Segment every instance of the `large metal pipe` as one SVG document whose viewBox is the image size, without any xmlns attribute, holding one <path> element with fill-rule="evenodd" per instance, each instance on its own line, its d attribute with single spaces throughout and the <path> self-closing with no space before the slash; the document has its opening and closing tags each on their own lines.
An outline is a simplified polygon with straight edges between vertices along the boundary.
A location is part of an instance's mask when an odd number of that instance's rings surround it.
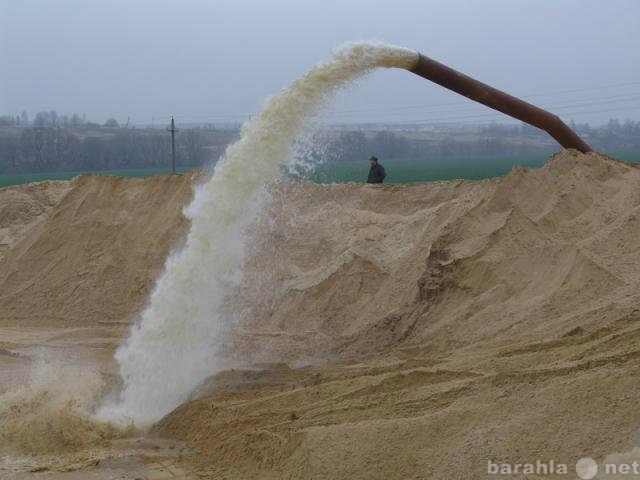
<svg viewBox="0 0 640 480">
<path fill-rule="evenodd" d="M 542 109 L 483 83 L 436 61 L 420 54 L 417 63 L 410 71 L 420 76 L 471 99 L 538 128 L 546 131 L 565 148 L 572 148 L 585 153 L 593 150 L 558 117 Z"/>
</svg>

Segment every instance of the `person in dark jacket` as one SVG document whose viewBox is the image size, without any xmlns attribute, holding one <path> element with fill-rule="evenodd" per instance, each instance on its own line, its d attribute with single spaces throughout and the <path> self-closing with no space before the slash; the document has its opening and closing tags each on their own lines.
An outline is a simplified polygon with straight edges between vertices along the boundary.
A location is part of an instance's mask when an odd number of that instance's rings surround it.
<svg viewBox="0 0 640 480">
<path fill-rule="evenodd" d="M 373 156 L 369 158 L 370 164 L 370 170 L 368 176 L 367 183 L 383 183 L 384 179 L 386 176 L 386 172 L 383 166 L 378 163 L 377 157 Z"/>
</svg>

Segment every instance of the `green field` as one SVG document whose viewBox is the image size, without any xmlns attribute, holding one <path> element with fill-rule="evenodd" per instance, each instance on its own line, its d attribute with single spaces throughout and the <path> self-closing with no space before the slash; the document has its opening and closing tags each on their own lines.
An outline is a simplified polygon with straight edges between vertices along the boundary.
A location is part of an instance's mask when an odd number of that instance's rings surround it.
<svg viewBox="0 0 640 480">
<path fill-rule="evenodd" d="M 526 167 L 539 167 L 547 160 L 548 156 L 534 155 L 532 156 L 491 156 L 457 157 L 412 160 L 402 159 L 381 160 L 387 171 L 387 182 L 396 183 L 458 179 L 484 179 L 503 175 L 509 172 L 514 165 L 520 165 Z M 366 180 L 369 162 L 365 159 L 358 161 L 334 162 L 321 164 L 311 171 L 300 176 L 321 183 L 362 182 Z M 68 180 L 82 173 L 97 173 L 122 176 L 146 176 L 170 173 L 170 168 L 157 168 L 153 169 L 117 170 L 94 172 L 66 172 L 0 175 L 0 187 L 46 180 Z M 614 157 L 640 164 L 640 151 L 611 154 Z M 193 168 L 178 168 L 178 172 L 185 172 Z"/>
<path fill-rule="evenodd" d="M 547 156 L 522 156 L 520 157 L 454 157 L 424 160 L 416 160 L 400 159 L 381 161 L 387 172 L 386 182 L 395 183 L 402 183 L 457 179 L 483 179 L 507 174 L 515 164 L 530 167 L 536 167 L 542 165 L 546 160 Z M 321 183 L 352 182 L 361 182 L 366 181 L 369 165 L 368 161 L 366 160 L 322 164 L 313 172 L 306 177 L 312 180 Z"/>
<path fill-rule="evenodd" d="M 505 175 L 516 165 L 527 167 L 539 167 L 547 161 L 548 155 L 530 155 L 528 156 L 485 156 L 437 158 L 426 160 L 391 160 L 381 161 L 387 172 L 386 181 L 392 183 L 403 183 L 458 179 L 485 179 Z M 322 164 L 305 177 L 320 183 L 362 182 L 366 180 L 368 169 L 368 161 L 359 161 Z M 611 155 L 616 158 L 640 164 L 640 151 L 619 153 Z"/>
</svg>

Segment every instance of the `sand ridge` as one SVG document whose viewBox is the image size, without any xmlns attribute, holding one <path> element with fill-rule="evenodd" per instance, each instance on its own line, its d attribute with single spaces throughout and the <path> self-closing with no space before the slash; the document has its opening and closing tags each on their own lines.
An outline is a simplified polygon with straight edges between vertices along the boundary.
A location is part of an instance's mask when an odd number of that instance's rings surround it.
<svg viewBox="0 0 640 480">
<path fill-rule="evenodd" d="M 182 439 L 203 450 L 198 462 L 212 477 L 227 475 L 231 478 L 483 478 L 488 460 L 517 463 L 543 458 L 569 463 L 588 455 L 599 458 L 628 448 L 640 424 L 640 411 L 635 402 L 640 352 L 637 348 L 640 323 L 637 213 L 640 206 L 640 168 L 599 155 L 566 151 L 553 157 L 541 169 L 514 169 L 508 176 L 480 182 L 460 181 L 398 186 L 285 184 L 274 195 L 272 222 L 261 226 L 246 286 L 236 300 L 248 311 L 236 340 L 238 359 L 309 366 L 289 371 L 267 366 L 263 373 L 238 368 L 236 388 L 229 376 L 209 380 L 210 392 L 179 408 L 154 427 L 157 433 Z M 260 307 L 253 309 L 241 300 L 256 297 Z M 257 377 L 254 387 L 248 387 L 246 377 Z"/>
<path fill-rule="evenodd" d="M 640 168 L 602 155 L 563 151 L 539 169 L 516 168 L 507 176 L 484 181 L 455 181 L 408 185 L 320 185 L 282 181 L 272 187 L 270 205 L 253 229 L 244 280 L 226 303 L 234 323 L 226 342 L 230 368 L 207 379 L 186 402 L 155 425 L 152 434 L 185 442 L 199 453 L 181 458 L 182 465 L 204 478 L 381 478 L 485 478 L 487 460 L 516 463 L 548 458 L 569 463 L 587 455 L 598 459 L 632 449 L 640 421 L 637 374 L 640 361 L 639 248 Z M 30 338 L 46 345 L 82 346 L 106 374 L 114 369 L 107 358 L 140 310 L 169 250 L 179 247 L 188 225 L 180 210 L 190 198 L 192 178 L 185 176 L 131 179 L 93 176 L 79 178 L 46 218 L 14 245 L 0 262 L 0 319 L 5 350 L 28 352 Z M 99 297 L 82 289 L 81 281 L 89 281 Z"/>
<path fill-rule="evenodd" d="M 71 189 L 49 213 L 49 220 L 31 229 L 0 263 L 0 325 L 14 325 L 83 326 L 95 326 L 112 322 L 128 325 L 146 299 L 165 258 L 181 239 L 188 224 L 181 211 L 192 195 L 191 174 L 174 176 L 155 176 L 143 179 L 96 175 L 84 175 L 76 178 Z"/>
</svg>

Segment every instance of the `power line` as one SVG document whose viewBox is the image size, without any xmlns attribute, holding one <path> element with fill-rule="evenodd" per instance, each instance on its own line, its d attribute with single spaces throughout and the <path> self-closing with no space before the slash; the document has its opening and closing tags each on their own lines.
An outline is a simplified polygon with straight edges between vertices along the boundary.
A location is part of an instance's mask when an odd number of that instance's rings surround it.
<svg viewBox="0 0 640 480">
<path fill-rule="evenodd" d="M 332 114 L 353 113 L 364 113 L 378 111 L 391 111 L 409 109 L 431 108 L 432 107 L 459 105 L 460 101 L 450 102 L 435 104 L 410 105 L 406 106 L 383 107 L 371 109 L 347 110 L 331 112 Z M 575 93 L 599 90 L 623 86 L 636 85 L 640 85 L 640 82 L 628 82 L 624 83 L 579 89 L 568 90 L 520 95 L 519 98 L 530 98 L 553 95 Z"/>
<path fill-rule="evenodd" d="M 439 120 L 429 119 L 419 119 L 407 121 L 388 121 L 383 123 L 399 125 L 410 125 L 415 124 L 426 125 L 431 124 L 435 125 L 449 123 L 459 123 L 465 120 L 475 118 L 505 118 L 504 114 L 497 113 L 491 113 L 444 118 Z M 640 105 L 637 106 L 620 108 L 599 110 L 581 111 L 565 112 L 560 115 L 565 117 L 570 115 L 589 114 L 603 113 L 621 111 L 631 111 L 640 110 Z"/>
<path fill-rule="evenodd" d="M 433 104 L 429 104 L 401 106 L 372 108 L 365 109 L 329 111 L 326 115 L 339 115 L 357 113 L 392 112 L 404 110 L 417 109 L 431 109 L 435 107 L 456 106 L 460 106 L 460 100 L 457 101 Z M 548 96 L 552 95 L 567 94 L 616 88 L 625 86 L 640 85 L 640 82 L 627 82 L 623 83 L 613 84 L 578 89 L 554 91 L 550 92 L 534 93 L 520 96 L 520 98 L 530 98 Z M 187 114 L 183 115 L 174 115 L 183 119 L 236 119 L 243 120 L 249 118 L 251 114 Z M 618 95 L 619 96 L 624 96 L 637 94 L 637 91 Z M 163 115 L 154 115 L 155 118 Z"/>
<path fill-rule="evenodd" d="M 631 100 L 640 99 L 640 92 L 637 93 L 621 95 L 596 99 L 593 101 L 583 101 L 560 105 L 548 104 L 542 104 L 543 108 L 554 110 L 568 107 L 615 103 L 631 101 Z M 471 109 L 467 106 L 460 109 L 431 110 L 426 113 L 432 113 L 436 114 L 443 113 L 450 113 L 454 112 L 461 113 L 473 113 L 478 111 L 478 108 L 484 108 L 479 105 L 474 109 Z M 393 115 L 405 115 L 406 113 L 390 113 Z M 423 112 L 414 112 L 418 114 Z"/>
</svg>

